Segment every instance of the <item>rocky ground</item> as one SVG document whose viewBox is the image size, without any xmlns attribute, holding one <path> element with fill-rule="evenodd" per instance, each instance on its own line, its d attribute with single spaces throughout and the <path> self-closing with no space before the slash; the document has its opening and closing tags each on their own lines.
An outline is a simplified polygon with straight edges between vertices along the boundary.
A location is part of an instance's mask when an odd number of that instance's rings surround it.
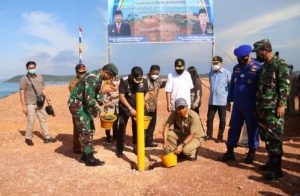
<svg viewBox="0 0 300 196">
<path fill-rule="evenodd" d="M 204 142 L 198 156 L 198 160 L 193 162 L 188 161 L 180 162 L 176 167 L 170 168 L 162 167 L 159 156 L 162 152 L 162 126 L 168 115 L 166 108 L 165 93 L 161 90 L 157 125 L 155 133 L 155 141 L 159 143 L 159 147 L 146 149 L 146 165 L 153 164 L 154 168 L 142 172 L 136 171 L 137 156 L 132 152 L 130 124 L 127 129 L 127 145 L 124 159 L 120 159 L 115 156 L 115 144 L 109 145 L 104 145 L 104 130 L 100 128 L 99 118 L 94 120 L 97 127 L 96 134 L 94 138 L 96 152 L 95 156 L 104 160 L 106 164 L 100 167 L 88 167 L 78 162 L 80 155 L 72 153 L 72 125 L 71 116 L 66 105 L 69 94 L 66 86 L 50 86 L 46 88 L 51 99 L 56 113 L 56 117 L 48 117 L 49 128 L 52 134 L 59 141 L 49 144 L 44 144 L 40 133 L 39 122 L 35 123 L 35 130 L 33 139 L 34 147 L 27 146 L 24 142 L 24 137 L 26 125 L 26 118 L 22 113 L 18 93 L 0 100 L 0 195 L 139 195 L 242 195 L 300 195 L 300 116 L 296 115 L 287 116 L 286 125 L 286 132 L 284 136 L 284 155 L 283 162 L 284 178 L 273 182 L 266 182 L 261 177 L 262 173 L 257 167 L 266 162 L 266 153 L 263 142 L 258 150 L 256 161 L 251 166 L 243 163 L 247 148 L 236 148 L 236 154 L 237 160 L 226 163 L 219 162 L 218 159 L 226 150 L 225 144 L 212 141 Z M 201 120 L 206 128 L 206 121 L 208 90 L 205 86 L 201 109 Z M 214 136 L 217 136 L 218 116 L 216 120 Z M 230 113 L 227 114 L 227 122 L 229 122 Z M 227 138 L 227 126 L 224 137 Z M 207 87 L 208 83 L 205 79 L 204 83 Z"/>
</svg>

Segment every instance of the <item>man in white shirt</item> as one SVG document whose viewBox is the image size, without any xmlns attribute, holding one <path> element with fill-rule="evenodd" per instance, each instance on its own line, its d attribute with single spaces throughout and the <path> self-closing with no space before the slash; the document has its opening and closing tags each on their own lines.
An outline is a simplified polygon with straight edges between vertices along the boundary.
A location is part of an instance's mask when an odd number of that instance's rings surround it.
<svg viewBox="0 0 300 196">
<path fill-rule="evenodd" d="M 191 105 L 191 97 L 190 90 L 194 88 L 193 83 L 191 77 L 191 75 L 185 69 L 185 63 L 183 59 L 176 59 L 175 62 L 175 72 L 171 73 L 168 74 L 168 77 L 165 88 L 167 100 L 167 108 L 168 112 L 175 111 L 175 101 L 179 98 L 183 98 L 187 101 L 188 107 L 189 109 Z"/>
</svg>

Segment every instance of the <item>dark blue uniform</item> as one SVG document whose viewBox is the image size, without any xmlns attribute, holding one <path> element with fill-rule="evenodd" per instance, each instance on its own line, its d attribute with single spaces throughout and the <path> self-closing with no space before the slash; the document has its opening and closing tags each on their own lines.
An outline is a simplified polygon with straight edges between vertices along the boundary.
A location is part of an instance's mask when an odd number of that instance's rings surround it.
<svg viewBox="0 0 300 196">
<path fill-rule="evenodd" d="M 261 66 L 259 63 L 253 60 L 250 66 L 249 64 L 243 65 L 237 64 L 233 69 L 227 101 L 230 102 L 234 102 L 230 122 L 230 127 L 228 135 L 227 146 L 230 147 L 236 147 L 240 136 L 241 131 L 244 121 L 246 122 L 248 138 L 248 145 L 249 149 L 254 149 L 258 148 L 259 144 L 259 137 L 258 133 L 257 122 L 254 115 L 256 96 L 256 91 L 258 83 L 258 77 Z"/>
</svg>

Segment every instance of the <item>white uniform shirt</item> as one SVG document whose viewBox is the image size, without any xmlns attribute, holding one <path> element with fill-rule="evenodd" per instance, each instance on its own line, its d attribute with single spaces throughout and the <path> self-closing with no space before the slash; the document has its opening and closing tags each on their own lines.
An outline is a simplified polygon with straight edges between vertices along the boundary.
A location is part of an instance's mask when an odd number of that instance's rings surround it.
<svg viewBox="0 0 300 196">
<path fill-rule="evenodd" d="M 184 98 L 187 102 L 189 109 L 191 105 L 191 89 L 193 89 L 193 83 L 190 75 L 189 72 L 185 71 L 180 75 L 175 72 L 171 73 L 168 74 L 168 77 L 165 88 L 165 91 L 171 93 L 171 100 L 172 110 L 175 110 L 175 100 L 179 98 Z"/>
</svg>

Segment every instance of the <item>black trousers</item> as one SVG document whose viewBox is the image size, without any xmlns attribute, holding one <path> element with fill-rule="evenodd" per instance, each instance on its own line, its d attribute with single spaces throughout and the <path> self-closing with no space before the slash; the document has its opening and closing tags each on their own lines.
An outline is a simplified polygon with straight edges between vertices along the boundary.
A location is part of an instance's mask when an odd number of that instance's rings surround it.
<svg viewBox="0 0 300 196">
<path fill-rule="evenodd" d="M 226 106 L 223 106 L 209 105 L 208 109 L 207 118 L 207 135 L 212 137 L 213 133 L 213 122 L 215 115 L 215 114 L 218 110 L 219 120 L 220 118 L 219 126 L 219 130 L 217 138 L 219 139 L 223 139 L 223 135 L 225 127 L 226 121 Z"/>
<path fill-rule="evenodd" d="M 152 118 L 148 127 L 149 128 L 145 130 L 146 132 L 146 137 L 145 142 L 146 144 L 150 144 L 153 143 L 153 135 L 155 130 L 157 115 L 157 111 L 153 112 L 147 112 L 146 115 L 152 117 Z"/>
<path fill-rule="evenodd" d="M 129 118 L 131 118 L 132 124 L 132 143 L 135 144 L 137 143 L 137 127 L 136 122 L 133 118 L 133 117 L 128 116 L 125 112 L 126 111 L 120 110 L 119 113 L 119 124 L 117 132 L 117 140 L 116 149 L 117 153 L 123 153 L 125 143 L 126 133 L 126 128 L 128 121 Z"/>
</svg>

